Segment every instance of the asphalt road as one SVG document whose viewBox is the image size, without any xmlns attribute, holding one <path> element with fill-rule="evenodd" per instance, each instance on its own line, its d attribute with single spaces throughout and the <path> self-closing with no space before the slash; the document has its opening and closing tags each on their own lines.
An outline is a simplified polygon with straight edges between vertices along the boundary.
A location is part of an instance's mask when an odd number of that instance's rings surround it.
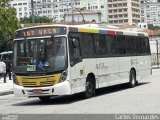
<svg viewBox="0 0 160 120">
<path fill-rule="evenodd" d="M 130 114 L 134 114 L 153 113 L 157 114 L 160 113 L 160 70 L 153 70 L 153 75 L 146 78 L 136 87 L 134 88 L 128 88 L 126 84 L 109 87 L 97 90 L 96 92 L 96 96 L 90 99 L 82 99 L 80 94 L 75 95 L 71 96 L 56 97 L 51 99 L 49 102 L 45 103 L 41 102 L 38 98 L 19 98 L 13 96 L 15 95 L 8 95 L 0 96 L 0 113 L 3 114 L 13 114 L 11 113 L 18 114 L 110 114 L 110 113 L 114 114 L 118 114 L 120 113 L 125 114 L 129 113 Z"/>
</svg>

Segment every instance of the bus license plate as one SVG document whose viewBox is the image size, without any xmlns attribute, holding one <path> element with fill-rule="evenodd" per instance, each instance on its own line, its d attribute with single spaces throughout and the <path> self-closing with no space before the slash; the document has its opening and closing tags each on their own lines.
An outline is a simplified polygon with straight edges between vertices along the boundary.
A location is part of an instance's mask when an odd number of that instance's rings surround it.
<svg viewBox="0 0 160 120">
<path fill-rule="evenodd" d="M 42 93 L 42 89 L 33 89 L 33 93 L 37 94 L 41 94 Z"/>
</svg>

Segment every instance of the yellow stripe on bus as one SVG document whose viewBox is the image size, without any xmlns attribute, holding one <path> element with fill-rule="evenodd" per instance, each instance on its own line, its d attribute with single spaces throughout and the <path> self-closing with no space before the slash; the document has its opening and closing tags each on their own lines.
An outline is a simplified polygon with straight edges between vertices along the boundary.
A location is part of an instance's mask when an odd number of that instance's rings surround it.
<svg viewBox="0 0 160 120">
<path fill-rule="evenodd" d="M 96 29 L 91 28 L 93 29 L 89 28 L 79 28 L 78 31 L 81 32 L 96 33 L 99 33 L 99 31 L 100 30 Z"/>
</svg>

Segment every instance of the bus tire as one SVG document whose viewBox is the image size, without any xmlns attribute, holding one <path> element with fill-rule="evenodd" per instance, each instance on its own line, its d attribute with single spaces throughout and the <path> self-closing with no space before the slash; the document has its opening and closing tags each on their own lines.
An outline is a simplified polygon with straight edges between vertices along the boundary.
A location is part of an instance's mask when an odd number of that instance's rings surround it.
<svg viewBox="0 0 160 120">
<path fill-rule="evenodd" d="M 39 101 L 46 102 L 50 100 L 50 96 L 42 96 L 38 98 L 41 100 Z"/>
<path fill-rule="evenodd" d="M 134 71 L 135 70 L 131 70 L 130 72 L 129 79 L 129 87 L 131 88 L 135 87 L 137 83 L 136 79 L 136 75 Z"/>
<path fill-rule="evenodd" d="M 95 94 L 95 85 L 91 77 L 89 76 L 88 76 L 86 81 L 85 86 L 84 98 L 87 99 L 93 97 Z"/>
</svg>

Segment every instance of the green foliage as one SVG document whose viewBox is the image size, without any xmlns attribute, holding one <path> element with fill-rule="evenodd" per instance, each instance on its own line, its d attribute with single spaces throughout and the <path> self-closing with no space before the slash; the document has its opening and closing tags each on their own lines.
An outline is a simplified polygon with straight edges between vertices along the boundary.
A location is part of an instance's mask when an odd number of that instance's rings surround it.
<svg viewBox="0 0 160 120">
<path fill-rule="evenodd" d="M 148 29 L 155 30 L 160 30 L 160 27 L 158 26 L 154 26 L 151 24 L 149 24 L 148 27 Z"/>
<path fill-rule="evenodd" d="M 14 8 L 10 7 L 8 3 L 10 1 L 8 0 L 0 0 L 0 52 L 7 50 L 11 50 L 12 47 L 10 46 L 11 44 L 11 40 L 13 39 L 15 30 L 18 29 L 19 25 L 19 23 L 16 16 L 16 10 Z"/>
<path fill-rule="evenodd" d="M 52 19 L 48 17 L 44 16 L 40 17 L 42 16 L 35 16 L 35 23 L 51 23 L 52 21 Z M 29 17 L 25 17 L 20 19 L 20 23 L 24 24 L 28 23 L 32 23 L 32 17 L 31 16 Z"/>
</svg>

